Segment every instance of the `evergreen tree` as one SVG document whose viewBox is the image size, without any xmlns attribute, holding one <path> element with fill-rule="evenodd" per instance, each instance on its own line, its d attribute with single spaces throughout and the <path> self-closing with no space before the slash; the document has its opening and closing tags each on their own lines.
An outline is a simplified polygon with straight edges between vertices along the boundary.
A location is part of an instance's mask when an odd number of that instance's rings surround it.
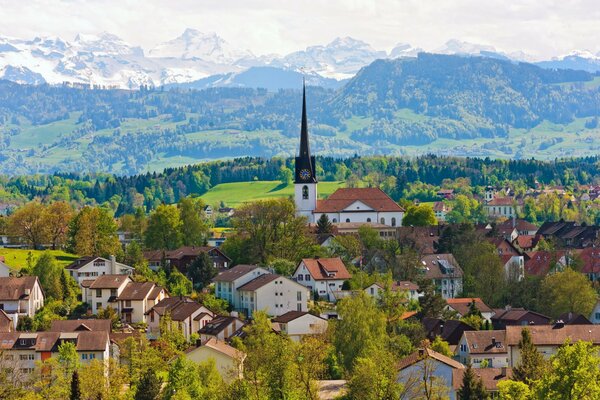
<svg viewBox="0 0 600 400">
<path fill-rule="evenodd" d="M 481 400 L 488 399 L 488 395 L 484 387 L 481 379 L 477 376 L 475 374 L 470 364 L 469 364 L 466 369 L 463 375 L 463 379 L 462 384 L 460 388 L 457 393 L 458 400 Z"/>
<path fill-rule="evenodd" d="M 212 261 L 210 257 L 206 252 L 202 252 L 188 267 L 188 277 L 192 280 L 194 288 L 201 289 L 206 287 L 217 274 L 217 270 L 214 266 Z"/>
<path fill-rule="evenodd" d="M 445 308 L 447 304 L 441 295 L 435 291 L 435 286 L 432 280 L 423 279 L 419 284 L 423 296 L 419 298 L 420 308 L 421 306 L 421 312 L 424 317 L 438 318 L 442 315 Z"/>
<path fill-rule="evenodd" d="M 81 398 L 80 386 L 79 379 L 79 375 L 77 370 L 74 370 L 72 374 L 71 384 L 70 395 L 70 400 L 80 400 Z"/>
<path fill-rule="evenodd" d="M 161 390 L 162 380 L 155 372 L 153 369 L 149 368 L 142 376 L 137 386 L 136 393 L 133 400 L 154 400 L 158 399 Z"/>
<path fill-rule="evenodd" d="M 520 381 L 529 384 L 542 378 L 546 363 L 542 355 L 533 344 L 530 331 L 525 327 L 521 332 L 521 338 L 518 345 L 520 350 L 521 357 L 519 365 L 513 370 L 513 380 Z"/>
<path fill-rule="evenodd" d="M 317 232 L 318 234 L 322 234 L 331 233 L 333 229 L 333 227 L 331 223 L 327 214 L 322 214 L 318 220 L 317 223 Z"/>
</svg>

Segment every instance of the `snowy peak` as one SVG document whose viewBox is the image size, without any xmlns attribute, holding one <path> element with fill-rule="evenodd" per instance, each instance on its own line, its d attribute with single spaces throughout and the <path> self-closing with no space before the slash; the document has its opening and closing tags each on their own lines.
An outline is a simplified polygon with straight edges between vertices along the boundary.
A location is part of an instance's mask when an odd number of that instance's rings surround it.
<svg viewBox="0 0 600 400">
<path fill-rule="evenodd" d="M 445 54 L 468 55 L 479 55 L 483 53 L 496 53 L 496 49 L 492 46 L 473 43 L 459 40 L 455 39 L 450 39 L 452 40 L 447 41 L 443 46 L 435 50 L 434 53 Z"/>
<path fill-rule="evenodd" d="M 397 58 L 410 57 L 416 57 L 419 52 L 423 52 L 423 49 L 419 48 L 413 48 L 410 44 L 406 43 L 399 43 L 390 51 L 389 58 L 393 59 Z"/>
<path fill-rule="evenodd" d="M 134 47 L 130 45 L 118 36 L 105 32 L 104 32 L 99 35 L 86 35 L 80 34 L 75 37 L 73 45 L 78 51 L 88 52 L 97 55 L 104 55 L 125 56 L 129 55 L 138 56 L 143 56 L 143 50 L 139 47 Z"/>
</svg>

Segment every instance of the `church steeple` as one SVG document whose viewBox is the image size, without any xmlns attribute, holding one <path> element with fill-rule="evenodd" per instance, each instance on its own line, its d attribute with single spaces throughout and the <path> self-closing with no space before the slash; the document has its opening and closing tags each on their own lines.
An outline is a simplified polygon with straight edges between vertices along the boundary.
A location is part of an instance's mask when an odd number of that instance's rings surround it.
<svg viewBox="0 0 600 400">
<path fill-rule="evenodd" d="M 315 166 L 315 157 L 311 156 L 308 132 L 306 104 L 306 87 L 303 79 L 303 87 L 302 112 L 299 156 L 295 158 L 295 183 L 299 184 L 310 183 L 316 183 L 317 181 L 315 174 L 316 169 Z"/>
</svg>

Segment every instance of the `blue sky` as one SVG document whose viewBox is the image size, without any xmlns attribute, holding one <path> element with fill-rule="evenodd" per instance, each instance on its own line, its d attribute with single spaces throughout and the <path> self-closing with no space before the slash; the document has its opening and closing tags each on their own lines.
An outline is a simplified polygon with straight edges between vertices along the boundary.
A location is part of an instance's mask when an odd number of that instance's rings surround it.
<svg viewBox="0 0 600 400">
<path fill-rule="evenodd" d="M 70 40 L 78 33 L 110 32 L 146 49 L 177 36 L 187 27 L 207 32 L 214 31 L 236 46 L 250 50 L 257 54 L 276 53 L 283 54 L 315 44 L 324 44 L 339 36 L 351 36 L 365 41 L 379 49 L 390 50 L 396 43 L 403 42 L 432 51 L 451 38 L 490 45 L 507 52 L 522 50 L 540 58 L 546 58 L 567 53 L 574 49 L 600 52 L 600 6 L 597 0 L 503 0 L 312 0 L 308 1 L 268 0 L 222 0 L 218 1 L 188 0 L 0 0 L 0 35 L 27 38 L 38 36 L 58 36 Z"/>
</svg>

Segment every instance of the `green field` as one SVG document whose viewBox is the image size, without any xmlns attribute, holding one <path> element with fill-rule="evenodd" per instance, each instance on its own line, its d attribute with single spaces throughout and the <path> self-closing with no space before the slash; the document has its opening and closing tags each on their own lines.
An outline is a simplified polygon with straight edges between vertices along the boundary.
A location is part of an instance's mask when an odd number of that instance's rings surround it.
<svg viewBox="0 0 600 400">
<path fill-rule="evenodd" d="M 18 270 L 28 265 L 27 259 L 31 253 L 32 257 L 32 263 L 34 263 L 44 251 L 40 250 L 12 249 L 0 248 L 0 257 L 3 257 L 6 264 L 12 268 Z M 49 252 L 55 257 L 60 265 L 65 266 L 69 264 L 78 258 L 78 256 L 59 250 L 46 250 Z"/>
<path fill-rule="evenodd" d="M 236 207 L 243 203 L 262 199 L 291 197 L 294 193 L 294 188 L 293 184 L 282 186 L 281 182 L 277 181 L 255 181 L 253 182 L 241 182 L 220 184 L 211 189 L 207 193 L 202 196 L 203 200 L 214 207 L 219 207 L 221 200 L 229 207 Z M 335 191 L 335 190 L 344 186 L 342 182 L 320 182 L 318 185 L 318 194 L 320 198 L 327 196 Z"/>
</svg>

